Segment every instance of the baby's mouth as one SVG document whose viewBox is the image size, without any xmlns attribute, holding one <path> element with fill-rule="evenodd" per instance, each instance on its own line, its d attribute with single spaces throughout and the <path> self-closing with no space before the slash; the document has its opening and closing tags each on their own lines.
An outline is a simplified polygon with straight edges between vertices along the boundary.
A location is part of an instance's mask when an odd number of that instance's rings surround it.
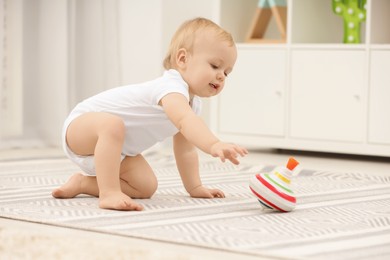
<svg viewBox="0 0 390 260">
<path fill-rule="evenodd" d="M 217 90 L 219 87 L 219 85 L 217 84 L 210 83 L 209 85 L 215 89 Z"/>
</svg>

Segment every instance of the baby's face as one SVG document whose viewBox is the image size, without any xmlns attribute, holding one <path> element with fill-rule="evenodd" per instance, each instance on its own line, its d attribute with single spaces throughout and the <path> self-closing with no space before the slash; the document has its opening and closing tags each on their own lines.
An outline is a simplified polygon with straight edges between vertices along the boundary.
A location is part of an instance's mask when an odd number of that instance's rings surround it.
<svg viewBox="0 0 390 260">
<path fill-rule="evenodd" d="M 231 72 L 235 63 L 237 55 L 236 47 L 234 45 L 230 47 L 228 41 L 223 41 L 215 35 L 213 31 L 200 32 L 194 43 L 194 48 L 192 54 L 188 54 L 186 68 L 184 72 L 182 72 L 182 76 L 189 86 L 190 90 L 190 95 L 194 95 L 202 97 L 209 97 L 214 96 L 220 93 L 224 87 L 227 75 Z"/>
</svg>

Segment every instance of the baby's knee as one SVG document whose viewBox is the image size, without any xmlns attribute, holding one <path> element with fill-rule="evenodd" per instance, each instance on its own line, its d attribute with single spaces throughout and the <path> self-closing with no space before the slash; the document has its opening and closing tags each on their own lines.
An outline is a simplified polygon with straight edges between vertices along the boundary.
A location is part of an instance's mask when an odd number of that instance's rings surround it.
<svg viewBox="0 0 390 260">
<path fill-rule="evenodd" d="M 152 197 L 156 191 L 158 186 L 158 184 L 157 179 L 151 179 L 153 180 L 149 180 L 149 182 L 143 186 L 141 191 L 140 192 L 140 198 L 144 199 L 148 199 Z"/>
</svg>

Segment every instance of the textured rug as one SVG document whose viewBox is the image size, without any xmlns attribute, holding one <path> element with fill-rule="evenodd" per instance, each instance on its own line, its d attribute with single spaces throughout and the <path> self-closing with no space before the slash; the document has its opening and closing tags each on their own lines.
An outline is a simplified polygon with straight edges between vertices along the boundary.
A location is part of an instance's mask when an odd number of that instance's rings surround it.
<svg viewBox="0 0 390 260">
<path fill-rule="evenodd" d="M 87 196 L 80 196 L 74 199 L 59 200 L 51 197 L 51 190 L 63 183 L 78 169 L 67 159 L 46 159 L 0 162 L 0 217 L 22 220 L 133 237 L 239 252 L 245 254 L 293 258 L 342 259 L 390 259 L 390 177 L 376 175 L 347 172 L 330 172 L 301 169 L 292 184 L 297 198 L 297 208 L 291 213 L 280 213 L 263 209 L 248 188 L 248 181 L 255 173 L 272 171 L 275 166 L 248 165 L 234 166 L 228 163 L 224 164 L 214 161 L 202 161 L 200 166 L 202 178 L 205 185 L 223 190 L 227 197 L 223 199 L 194 199 L 189 197 L 183 188 L 172 158 L 168 156 L 156 156 L 151 157 L 151 162 L 159 181 L 159 188 L 152 199 L 139 200 L 146 209 L 141 212 L 123 212 L 99 209 L 97 199 Z"/>
</svg>

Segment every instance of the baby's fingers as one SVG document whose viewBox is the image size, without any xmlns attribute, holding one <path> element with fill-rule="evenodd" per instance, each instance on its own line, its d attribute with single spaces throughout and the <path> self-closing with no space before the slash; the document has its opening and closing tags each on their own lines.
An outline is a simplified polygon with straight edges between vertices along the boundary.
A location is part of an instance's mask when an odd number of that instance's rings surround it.
<svg viewBox="0 0 390 260">
<path fill-rule="evenodd" d="M 239 164 L 239 160 L 237 159 L 238 155 L 237 153 L 230 153 L 227 157 L 228 160 L 234 164 L 237 165 Z"/>
<path fill-rule="evenodd" d="M 240 164 L 239 160 L 238 160 L 235 158 L 229 158 L 229 161 L 236 165 L 239 165 Z"/>
<path fill-rule="evenodd" d="M 244 156 L 250 152 L 246 151 L 248 150 L 244 148 L 239 146 L 237 146 L 234 148 L 237 153 L 241 156 L 243 157 Z"/>
<path fill-rule="evenodd" d="M 239 155 L 242 157 L 249 153 L 246 149 L 234 144 L 222 143 L 217 143 L 219 144 L 214 147 L 215 148 L 213 154 L 212 152 L 212 156 L 217 157 L 219 157 L 222 162 L 225 162 L 227 158 L 230 161 L 234 164 L 239 164 L 239 160 L 236 159 Z"/>
<path fill-rule="evenodd" d="M 211 189 L 210 191 L 214 198 L 225 198 L 225 196 L 224 192 L 220 191 L 222 190 L 215 189 Z"/>
<path fill-rule="evenodd" d="M 226 158 L 225 159 L 225 155 L 223 151 L 224 150 L 219 150 L 218 152 L 217 150 L 215 157 L 219 157 L 222 162 L 225 162 Z"/>
</svg>

